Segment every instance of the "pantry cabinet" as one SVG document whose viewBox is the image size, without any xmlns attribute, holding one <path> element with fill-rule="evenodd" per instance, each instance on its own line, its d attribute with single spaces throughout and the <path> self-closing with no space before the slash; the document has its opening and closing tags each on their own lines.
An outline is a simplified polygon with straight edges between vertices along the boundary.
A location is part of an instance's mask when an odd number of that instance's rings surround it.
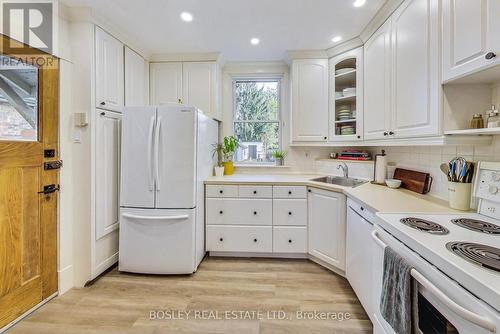
<svg viewBox="0 0 500 334">
<path fill-rule="evenodd" d="M 157 105 L 164 103 L 181 103 L 191 105 L 197 107 L 205 114 L 216 119 L 221 119 L 219 104 L 218 66 L 216 62 L 169 62 L 165 63 L 151 63 L 150 68 L 150 104 Z"/>
<path fill-rule="evenodd" d="M 96 79 L 95 83 L 96 91 L 96 106 L 99 108 L 120 112 L 124 105 L 124 45 L 118 40 L 97 26 L 95 29 L 95 69 Z"/>
<path fill-rule="evenodd" d="M 440 34 L 439 19 L 439 0 L 406 0 L 393 14 L 389 19 L 367 42 L 365 48 L 365 139 L 394 139 L 434 136 L 440 135 L 441 99 L 442 101 L 439 68 L 439 38 Z"/>
<path fill-rule="evenodd" d="M 299 59 L 292 62 L 292 108 L 291 131 L 291 138 L 292 142 L 327 142 L 329 129 L 328 101 L 329 78 L 329 67 L 327 59 Z"/>
<path fill-rule="evenodd" d="M 311 188 L 308 194 L 308 242 L 309 254 L 322 261 L 341 270 L 345 270 L 345 245 L 346 223 L 346 197 L 342 194 L 324 190 Z"/>
<path fill-rule="evenodd" d="M 147 96 L 148 88 L 148 63 L 138 54 L 128 47 L 125 47 L 125 55 L 124 59 L 125 71 L 125 106 L 141 106 L 148 105 L 149 96 Z"/>
<path fill-rule="evenodd" d="M 500 20 L 498 20 L 498 14 L 500 11 L 500 2 L 497 0 L 443 0 L 443 81 L 447 82 L 481 70 L 494 65 L 500 64 Z"/>
</svg>

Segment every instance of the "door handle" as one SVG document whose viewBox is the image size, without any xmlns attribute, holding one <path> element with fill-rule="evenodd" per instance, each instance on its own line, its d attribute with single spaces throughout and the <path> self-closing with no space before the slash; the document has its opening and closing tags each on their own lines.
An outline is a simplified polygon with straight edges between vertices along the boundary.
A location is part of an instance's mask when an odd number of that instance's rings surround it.
<svg viewBox="0 0 500 334">
<path fill-rule="evenodd" d="M 148 137 L 147 158 L 148 172 L 148 176 L 149 190 L 153 192 L 154 186 L 153 165 L 152 161 L 153 157 L 152 158 L 153 153 L 152 151 L 154 146 L 153 139 L 154 141 L 153 137 L 155 122 L 155 117 L 151 117 L 149 126 Z"/>
<path fill-rule="evenodd" d="M 59 185 L 51 184 L 49 185 L 44 186 L 43 190 L 38 192 L 38 194 L 50 194 L 60 190 L 60 186 Z"/>
<path fill-rule="evenodd" d="M 53 161 L 45 162 L 44 165 L 44 170 L 51 170 L 60 169 L 63 165 L 62 159 L 57 161 Z"/>
<path fill-rule="evenodd" d="M 158 193 L 161 189 L 160 188 L 160 173 L 159 169 L 160 159 L 160 147 L 159 149 L 160 141 L 160 137 L 161 125 L 162 117 L 158 117 L 155 135 L 155 141 L 154 145 L 155 153 L 155 172 L 156 190 Z"/>
</svg>

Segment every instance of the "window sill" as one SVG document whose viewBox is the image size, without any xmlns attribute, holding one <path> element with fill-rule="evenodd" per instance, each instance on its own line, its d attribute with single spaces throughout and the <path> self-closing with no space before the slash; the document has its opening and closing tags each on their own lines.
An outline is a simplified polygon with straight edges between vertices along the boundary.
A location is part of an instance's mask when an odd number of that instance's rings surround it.
<svg viewBox="0 0 500 334">
<path fill-rule="evenodd" d="M 287 165 L 281 166 L 271 165 L 259 164 L 235 164 L 234 167 L 237 168 L 289 168 L 291 167 Z"/>
</svg>

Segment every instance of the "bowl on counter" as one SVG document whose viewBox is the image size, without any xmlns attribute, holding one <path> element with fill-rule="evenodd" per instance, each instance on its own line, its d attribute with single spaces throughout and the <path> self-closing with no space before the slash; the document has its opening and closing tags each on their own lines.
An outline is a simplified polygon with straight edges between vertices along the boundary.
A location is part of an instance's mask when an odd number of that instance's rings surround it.
<svg viewBox="0 0 500 334">
<path fill-rule="evenodd" d="M 386 179 L 385 182 L 388 187 L 394 189 L 396 189 L 400 187 L 402 183 L 402 181 L 397 179 Z"/>
</svg>

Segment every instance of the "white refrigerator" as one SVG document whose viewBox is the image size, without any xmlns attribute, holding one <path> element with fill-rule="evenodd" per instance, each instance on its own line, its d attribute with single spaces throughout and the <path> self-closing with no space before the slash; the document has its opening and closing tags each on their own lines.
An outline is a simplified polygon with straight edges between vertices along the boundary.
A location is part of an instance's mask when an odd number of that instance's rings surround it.
<svg viewBox="0 0 500 334">
<path fill-rule="evenodd" d="M 197 108 L 178 104 L 166 104 L 158 107 L 153 106 L 141 107 L 127 107 L 123 109 L 122 129 L 119 264 L 119 271 L 155 274 L 190 274 L 196 271 L 205 254 L 204 225 L 204 180 L 212 173 L 214 162 L 210 146 L 218 140 L 218 123 L 202 114 Z"/>
</svg>

